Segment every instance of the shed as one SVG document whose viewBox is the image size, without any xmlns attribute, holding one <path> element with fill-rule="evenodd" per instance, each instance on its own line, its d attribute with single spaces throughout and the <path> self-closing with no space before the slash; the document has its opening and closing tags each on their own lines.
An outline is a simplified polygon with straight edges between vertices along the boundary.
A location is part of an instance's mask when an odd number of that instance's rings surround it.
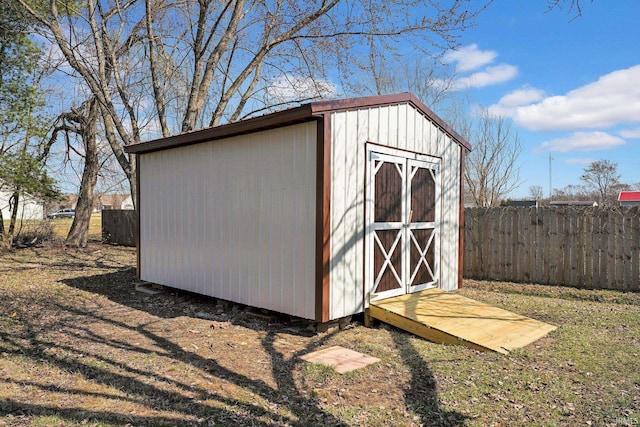
<svg viewBox="0 0 640 427">
<path fill-rule="evenodd" d="M 463 162 L 470 145 L 411 93 L 316 102 L 255 118 L 128 146 L 125 151 L 137 155 L 138 206 L 138 271 L 139 279 L 201 294 L 321 322 L 326 322 L 365 311 L 371 301 L 435 287 L 450 291 L 457 288 L 462 279 L 463 193 Z"/>
<path fill-rule="evenodd" d="M 623 207 L 640 206 L 640 191 L 621 191 L 619 194 L 618 200 L 621 206 Z"/>
</svg>

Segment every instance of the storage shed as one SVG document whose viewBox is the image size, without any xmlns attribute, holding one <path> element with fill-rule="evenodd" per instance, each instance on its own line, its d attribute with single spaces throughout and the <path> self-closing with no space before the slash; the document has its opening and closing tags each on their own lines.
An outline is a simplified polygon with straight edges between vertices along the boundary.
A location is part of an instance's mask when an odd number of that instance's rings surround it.
<svg viewBox="0 0 640 427">
<path fill-rule="evenodd" d="M 324 323 L 361 312 L 374 300 L 435 287 L 447 290 L 457 289 L 461 280 L 463 221 L 463 163 L 469 144 L 411 93 L 318 102 L 242 121 L 128 146 L 125 151 L 138 155 L 138 276 L 143 280 Z"/>
</svg>

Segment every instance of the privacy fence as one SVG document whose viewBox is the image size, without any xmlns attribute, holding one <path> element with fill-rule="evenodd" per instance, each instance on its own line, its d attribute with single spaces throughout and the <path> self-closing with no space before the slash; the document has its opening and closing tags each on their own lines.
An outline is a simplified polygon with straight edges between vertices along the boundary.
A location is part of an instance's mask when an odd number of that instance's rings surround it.
<svg viewBox="0 0 640 427">
<path fill-rule="evenodd" d="M 466 278 L 485 279 L 622 290 L 640 291 L 640 207 L 610 209 L 588 208 L 509 208 L 465 208 L 465 239 L 464 274 Z"/>
<path fill-rule="evenodd" d="M 136 221 L 137 223 L 136 211 L 132 210 L 124 210 L 115 209 L 111 210 L 102 210 L 102 237 L 104 242 L 114 244 L 129 246 L 136 246 Z"/>
</svg>

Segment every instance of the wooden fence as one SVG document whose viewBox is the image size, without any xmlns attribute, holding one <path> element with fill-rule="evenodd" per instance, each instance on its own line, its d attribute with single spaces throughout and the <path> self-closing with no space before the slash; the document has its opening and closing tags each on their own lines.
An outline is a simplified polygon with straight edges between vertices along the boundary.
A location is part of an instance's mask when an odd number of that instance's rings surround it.
<svg viewBox="0 0 640 427">
<path fill-rule="evenodd" d="M 113 210 L 102 210 L 102 237 L 104 242 L 113 244 L 117 244 L 127 246 L 136 246 L 136 224 L 137 222 L 136 211 L 132 210 L 123 210 L 115 209 Z"/>
<path fill-rule="evenodd" d="M 588 208 L 469 208 L 465 209 L 465 234 L 464 277 L 473 278 L 609 289 L 640 291 L 640 207 L 610 209 Z"/>
</svg>

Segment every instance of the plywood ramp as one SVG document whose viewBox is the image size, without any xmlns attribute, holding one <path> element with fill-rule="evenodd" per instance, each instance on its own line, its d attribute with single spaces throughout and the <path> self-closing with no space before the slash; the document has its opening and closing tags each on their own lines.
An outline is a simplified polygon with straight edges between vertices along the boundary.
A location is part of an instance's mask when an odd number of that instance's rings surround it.
<svg viewBox="0 0 640 427">
<path fill-rule="evenodd" d="M 409 294 L 373 302 L 367 310 L 366 315 L 397 327 L 434 342 L 448 344 L 457 344 L 485 351 L 490 350 L 505 354 L 516 348 L 521 348 L 541 338 L 557 328 L 551 325 L 449 292 L 436 289 L 430 289 L 417 293 Z"/>
</svg>

